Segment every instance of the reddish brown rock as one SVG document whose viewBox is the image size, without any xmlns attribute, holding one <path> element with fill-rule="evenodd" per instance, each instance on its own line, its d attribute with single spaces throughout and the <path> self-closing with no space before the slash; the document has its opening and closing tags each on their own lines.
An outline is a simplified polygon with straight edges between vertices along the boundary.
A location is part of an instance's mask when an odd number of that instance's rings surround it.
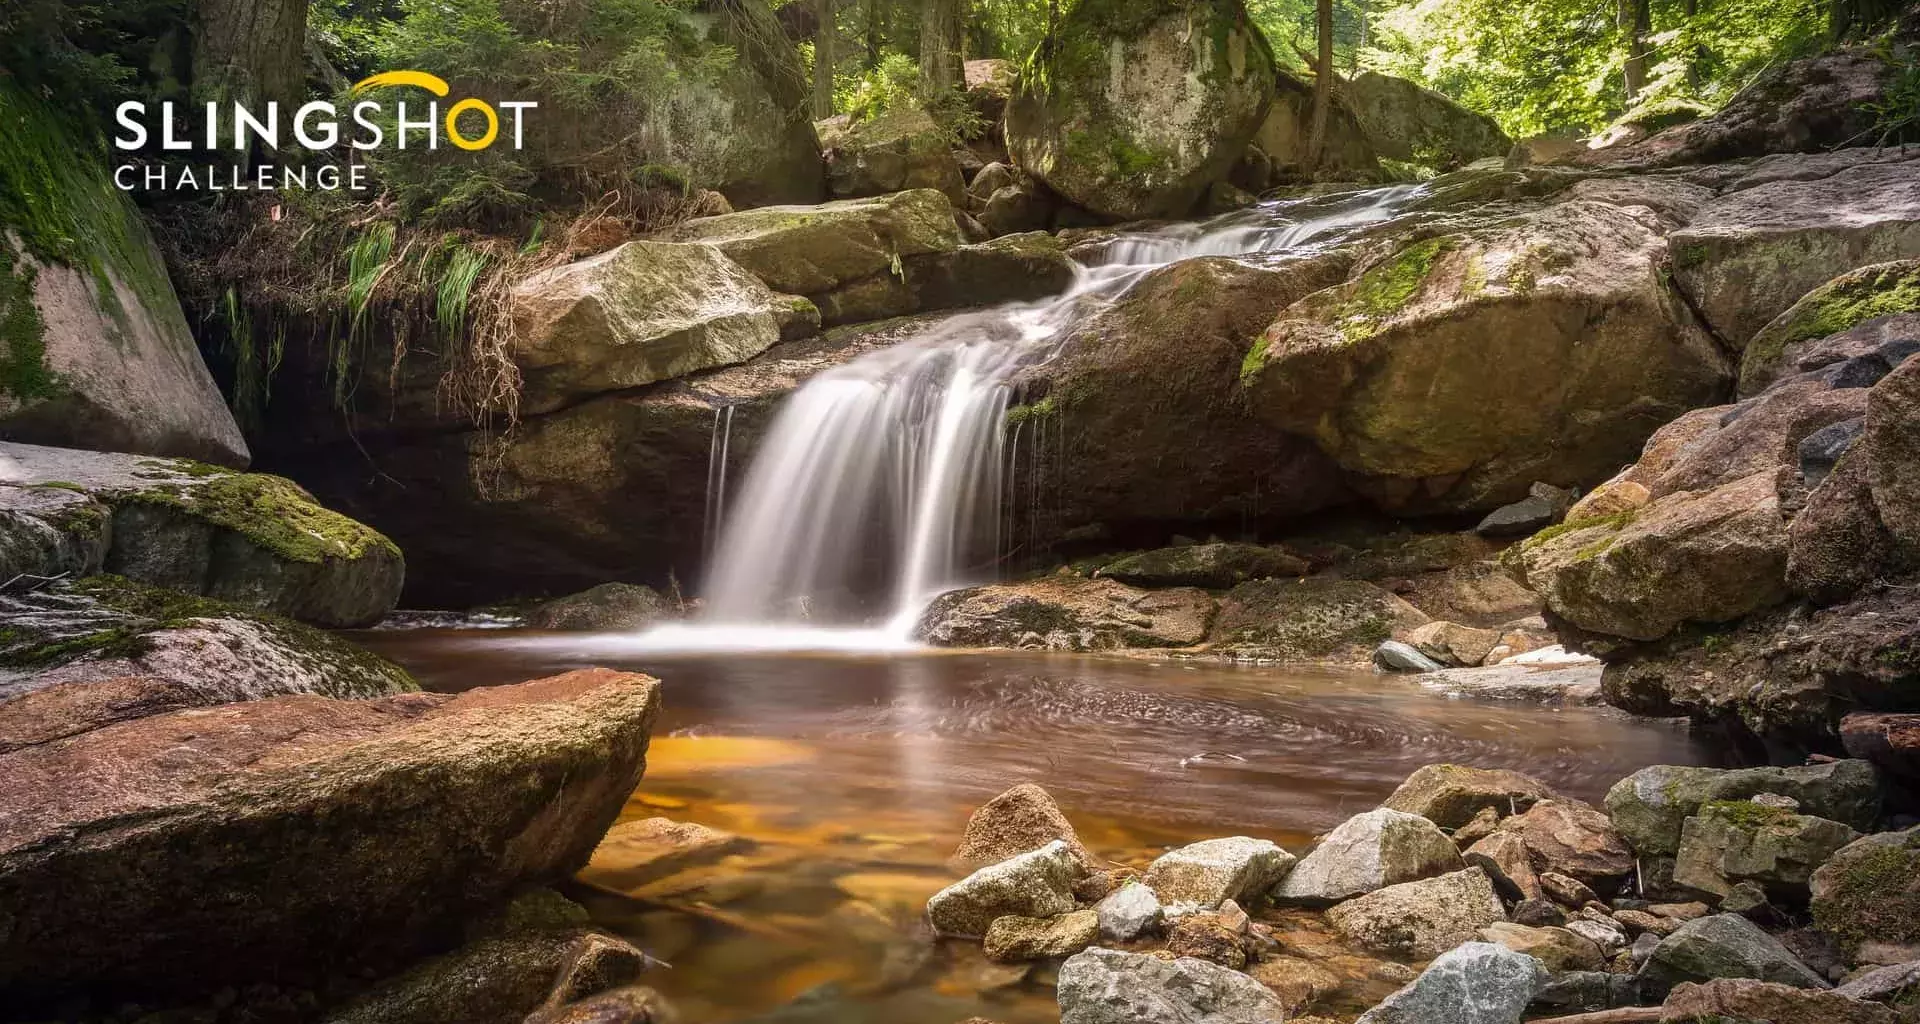
<svg viewBox="0 0 1920 1024">
<path fill-rule="evenodd" d="M 1613 893 L 1634 868 L 1633 855 L 1604 813 L 1577 801 L 1548 800 L 1537 804 L 1525 814 L 1507 821 L 1502 828 L 1518 835 L 1530 850 L 1537 869 L 1563 874 L 1579 880 L 1602 894 Z"/>
<path fill-rule="evenodd" d="M 1889 774 L 1913 781 L 1920 780 L 1920 714 L 1906 714 L 1861 712 L 1847 715 L 1840 723 L 1841 738 L 1848 755 L 1870 761 Z"/>
<path fill-rule="evenodd" d="M 1084 861 L 1091 861 L 1071 825 L 1045 788 L 1027 783 L 1013 787 L 977 809 L 968 821 L 962 840 L 951 859 L 955 866 L 968 872 L 1044 846 L 1057 839 L 1063 841 Z"/>
<path fill-rule="evenodd" d="M 1719 979 L 1709 982 L 1678 985 L 1663 1003 L 1665 1021 L 1685 1021 L 1730 1019 L 1765 1021 L 1775 1024 L 1895 1024 L 1896 1012 L 1886 1005 L 1849 998 L 1833 993 L 1750 979 Z"/>
</svg>

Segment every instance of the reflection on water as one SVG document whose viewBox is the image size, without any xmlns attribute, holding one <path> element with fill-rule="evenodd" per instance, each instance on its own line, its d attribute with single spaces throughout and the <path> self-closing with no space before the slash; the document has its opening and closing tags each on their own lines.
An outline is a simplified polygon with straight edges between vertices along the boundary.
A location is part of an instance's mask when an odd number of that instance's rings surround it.
<svg viewBox="0 0 1920 1024">
<path fill-rule="evenodd" d="M 1613 781 L 1648 763 L 1702 763 L 1709 755 L 1671 725 L 1635 721 L 1607 711 L 1444 699 L 1403 680 L 1360 673 L 996 652 L 873 656 L 632 655 L 611 638 L 416 631 L 365 634 L 363 640 L 412 669 L 430 689 L 454 689 L 516 681 L 592 664 L 646 671 L 663 679 L 665 704 L 645 780 L 623 817 L 667 816 L 732 831 L 757 841 L 752 849 L 625 893 L 589 899 L 597 918 L 675 966 L 655 980 L 695 1020 L 768 1020 L 948 1024 L 976 1014 L 1011 1023 L 1055 1020 L 1047 977 L 986 963 L 975 946 L 936 947 L 917 935 L 926 896 L 956 877 L 944 865 L 972 808 L 1017 782 L 1039 781 L 1056 797 L 1096 854 L 1140 866 L 1170 845 L 1227 833 L 1268 837 L 1292 849 L 1351 814 L 1371 808 L 1415 768 L 1439 761 L 1516 768 L 1575 796 L 1596 801 Z"/>
</svg>

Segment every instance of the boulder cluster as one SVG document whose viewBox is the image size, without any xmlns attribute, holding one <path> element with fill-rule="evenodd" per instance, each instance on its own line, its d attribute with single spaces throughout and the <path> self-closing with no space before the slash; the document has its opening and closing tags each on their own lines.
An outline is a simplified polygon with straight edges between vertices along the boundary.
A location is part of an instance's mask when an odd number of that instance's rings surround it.
<svg viewBox="0 0 1920 1024">
<path fill-rule="evenodd" d="M 1297 855 L 1265 839 L 1242 836 L 1206 840 L 1168 851 L 1141 867 L 1109 863 L 1084 846 L 1043 788 L 1022 784 L 975 811 L 953 864 L 972 873 L 930 897 L 926 910 L 931 929 L 952 941 L 980 941 L 990 962 L 1027 967 L 1029 979 L 1056 985 L 1062 1024 L 1152 1024 L 1172 1020 L 1254 1024 L 1335 1018 L 1373 1024 L 1518 1024 L 1523 1018 L 1592 1013 L 1594 1022 L 1719 1020 L 1894 1022 L 1911 1019 L 1913 979 L 1919 975 L 1920 833 L 1884 830 L 1883 777 L 1866 761 L 1840 759 L 1796 767 L 1735 769 L 1650 767 L 1616 783 L 1598 808 L 1513 771 L 1440 764 L 1416 771 L 1380 807 L 1348 818 Z"/>
</svg>

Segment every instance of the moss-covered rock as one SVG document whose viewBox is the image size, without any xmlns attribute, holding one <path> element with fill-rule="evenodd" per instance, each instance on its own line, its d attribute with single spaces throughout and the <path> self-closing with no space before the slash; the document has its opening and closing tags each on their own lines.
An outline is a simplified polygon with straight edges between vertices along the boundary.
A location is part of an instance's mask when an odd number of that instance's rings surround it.
<svg viewBox="0 0 1920 1024">
<path fill-rule="evenodd" d="M 856 121 L 846 114 L 815 123 L 824 152 L 830 194 L 837 199 L 877 196 L 910 189 L 926 188 L 941 191 L 956 203 L 964 200 L 965 184 L 953 152 L 954 139 L 925 112 L 913 105 L 899 104 L 870 119 Z"/>
<path fill-rule="evenodd" d="M 1223 590 L 1254 579 L 1305 576 L 1311 569 L 1305 560 L 1282 548 L 1252 544 L 1219 542 L 1158 549 L 1129 554 L 1098 564 L 1094 573 L 1133 585 L 1148 587 L 1189 586 Z"/>
<path fill-rule="evenodd" d="M 913 256 L 956 249 L 962 241 L 948 198 L 936 190 L 919 189 L 868 199 L 838 201 L 815 206 L 777 206 L 701 218 L 682 223 L 662 235 L 663 240 L 701 242 L 713 245 L 778 292 L 811 297 L 885 273 L 900 274 L 899 261 Z"/>
<path fill-rule="evenodd" d="M 1760 885 L 1773 898 L 1790 906 L 1808 897 L 1808 880 L 1816 868 L 1859 835 L 1846 824 L 1745 800 L 1707 802 L 1684 823 L 1673 875 L 1674 884 L 1718 897 L 1726 897 L 1735 885 L 1746 882 Z"/>
<path fill-rule="evenodd" d="M 1251 25 L 1241 0 L 1203 0 L 1183 5 L 1164 0 L 1102 0 L 1075 4 L 1021 74 L 1005 120 L 1008 145 L 1018 164 L 1074 203 L 1097 214 L 1121 220 L 1185 215 L 1213 182 L 1224 180 L 1257 128 L 1273 96 L 1275 63 L 1262 34 Z"/>
<path fill-rule="evenodd" d="M 1404 79 L 1364 70 L 1343 84 L 1342 92 L 1374 150 L 1383 157 L 1449 170 L 1484 157 L 1504 157 L 1514 144 L 1490 117 L 1467 109 L 1440 94 Z"/>
<path fill-rule="evenodd" d="M 1311 578 L 1258 580 L 1235 586 L 1223 599 L 1209 639 L 1215 648 L 1292 661 L 1363 661 L 1379 642 L 1400 637 L 1428 620 L 1426 616 L 1392 594 L 1367 582 Z"/>
<path fill-rule="evenodd" d="M 1920 943 L 1920 828 L 1866 836 L 1841 849 L 1811 877 L 1811 908 L 1815 924 L 1823 931 L 1849 946 L 1865 941 L 1904 944 Z"/>
<path fill-rule="evenodd" d="M 58 484 L 34 486 L 0 485 L 0 583 L 87 575 L 100 571 L 110 542 L 111 510 L 80 490 Z"/>
<path fill-rule="evenodd" d="M 372 623 L 395 606 L 405 573 L 400 549 L 377 531 L 319 505 L 311 495 L 289 480 L 269 475 L 238 473 L 197 462 L 0 443 L 0 454 L 11 460 L 22 483 L 39 486 L 68 485 L 112 509 L 111 538 L 103 564 L 108 571 L 153 585 L 221 599 L 248 608 L 326 626 L 354 626 Z"/>
<path fill-rule="evenodd" d="M 580 631 L 636 630 L 673 616 L 673 612 L 664 598 L 650 587 L 621 583 L 607 583 L 576 594 L 540 603 L 525 611 L 521 617 L 524 625 L 533 629 Z"/>
<path fill-rule="evenodd" d="M 1128 648 L 1184 647 L 1202 641 L 1215 604 L 1204 592 L 1188 587 L 1146 592 L 1111 580 L 1092 580 L 1065 575 L 954 591 L 935 599 L 923 613 L 915 635 L 937 646 L 1022 648 L 1083 651 Z"/>
<path fill-rule="evenodd" d="M 1659 765 L 1647 767 L 1614 784 L 1605 797 L 1605 807 L 1616 827 L 1636 853 L 1644 857 L 1671 856 L 1679 851 L 1686 822 L 1709 804 L 1746 801 L 1765 792 L 1794 799 L 1804 813 L 1860 829 L 1870 829 L 1881 813 L 1881 789 L 1873 767 L 1862 760 L 1842 760 L 1805 766 L 1732 769 Z"/>
<path fill-rule="evenodd" d="M 1820 341 L 1882 318 L 1898 317 L 1901 336 L 1911 337 L 1920 320 L 1899 315 L 1920 313 L 1920 259 L 1866 266 L 1843 274 L 1808 292 L 1759 331 L 1746 346 L 1740 369 L 1740 394 L 1747 396 L 1759 393 L 1784 375 L 1802 369 L 1797 364 L 1807 342 Z"/>
<path fill-rule="evenodd" d="M 0 85 L 0 433 L 10 440 L 202 459 L 226 465 L 245 466 L 249 451 L 193 340 L 157 249 L 132 202 L 108 180 L 105 153 L 48 104 L 10 83 Z"/>
<path fill-rule="evenodd" d="M 1251 346 L 1241 377 L 1258 416 L 1280 429 L 1311 440 L 1378 503 L 1389 508 L 1427 511 L 1489 509 L 1523 497 L 1534 483 L 1587 486 L 1622 465 L 1660 424 L 1721 394 L 1730 376 L 1726 358 L 1663 280 L 1665 226 L 1651 210 L 1580 200 L 1514 213 L 1417 218 L 1381 229 L 1363 244 L 1361 270 L 1343 284 L 1312 294 L 1284 310 Z"/>
</svg>

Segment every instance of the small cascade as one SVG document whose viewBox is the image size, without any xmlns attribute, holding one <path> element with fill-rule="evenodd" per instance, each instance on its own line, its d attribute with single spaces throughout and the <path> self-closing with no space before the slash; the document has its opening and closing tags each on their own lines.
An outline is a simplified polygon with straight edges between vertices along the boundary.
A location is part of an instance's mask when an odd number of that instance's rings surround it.
<svg viewBox="0 0 1920 1024">
<path fill-rule="evenodd" d="M 1389 217 L 1417 188 L 1405 185 L 1337 199 L 1268 204 L 1205 221 L 1122 235 L 1107 245 L 1103 260 L 1080 268 L 1071 287 L 1059 297 L 950 316 L 918 337 L 821 373 L 787 398 L 760 442 L 736 496 L 727 487 L 731 409 L 716 410 L 709 468 L 707 508 L 711 565 L 699 624 L 658 629 L 647 638 L 664 646 L 732 647 L 903 646 L 927 600 L 972 578 L 983 577 L 1010 538 L 1003 491 L 1009 467 L 1023 460 L 1042 461 L 1045 445 L 1061 444 L 1060 430 L 1036 418 L 1006 429 L 1010 377 L 1022 367 L 1049 357 L 1071 327 L 1156 269 L 1192 257 L 1273 253 L 1310 247 Z"/>
</svg>

